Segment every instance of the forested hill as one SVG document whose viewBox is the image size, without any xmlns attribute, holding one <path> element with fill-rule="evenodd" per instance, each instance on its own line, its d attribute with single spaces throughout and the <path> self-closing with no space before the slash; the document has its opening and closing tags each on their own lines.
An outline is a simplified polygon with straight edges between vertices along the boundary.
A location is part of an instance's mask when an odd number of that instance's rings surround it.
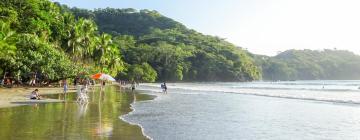
<svg viewBox="0 0 360 140">
<path fill-rule="evenodd" d="M 85 9 L 73 8 L 69 9 L 67 6 L 63 8 L 70 10 L 77 18 L 81 17 L 83 18 L 92 19 L 96 22 L 98 26 L 100 31 L 108 33 L 114 35 L 131 35 L 136 37 L 152 33 L 152 29 L 159 29 L 163 30 L 168 29 L 176 29 L 184 31 L 188 30 L 184 25 L 170 18 L 166 17 L 155 11 L 144 9 L 139 11 L 131 8 L 121 9 L 108 8 L 104 9 L 97 9 L 92 11 Z"/>
<path fill-rule="evenodd" d="M 127 73 L 133 73 L 131 66 L 141 65 L 145 63 L 150 65 L 157 73 L 157 79 L 161 81 L 228 81 L 248 81 L 255 80 L 260 78 L 260 74 L 251 57 L 249 57 L 245 51 L 222 39 L 217 37 L 205 35 L 187 28 L 182 24 L 164 16 L 155 11 L 146 10 L 124 9 L 115 9 L 111 8 L 90 10 L 62 7 L 66 11 L 70 11 L 78 18 L 85 18 L 94 20 L 97 24 L 100 32 L 104 32 L 113 35 L 115 43 L 119 41 L 123 56 L 123 60 L 130 66 Z M 129 77 L 125 72 L 125 75 L 120 75 L 120 77 Z"/>
<path fill-rule="evenodd" d="M 7 79 L 11 79 L 19 83 L 24 83 L 29 81 L 34 74 L 41 83 L 54 82 L 66 78 L 71 78 L 90 75 L 99 72 L 107 73 L 123 80 L 135 80 L 141 82 L 168 81 L 249 81 L 259 79 L 261 74 L 250 56 L 243 50 L 220 38 L 201 34 L 193 30 L 188 29 L 183 25 L 154 11 L 147 10 L 121 9 L 97 9 L 92 11 L 72 8 L 45 0 L 5 0 L 0 3 L 0 74 Z"/>
<path fill-rule="evenodd" d="M 317 79 L 334 80 L 351 80 L 360 79 L 360 56 L 348 51 L 340 50 L 324 50 L 320 51 L 310 50 L 288 50 L 277 55 L 273 57 L 261 56 L 254 56 L 258 65 L 262 68 L 263 76 L 262 76 L 264 80 L 313 80 Z"/>
<path fill-rule="evenodd" d="M 122 80 L 134 80 L 142 82 L 167 81 L 250 81 L 259 79 L 272 80 L 353 79 L 360 79 L 360 57 L 348 51 L 332 50 L 317 51 L 305 50 L 291 50 L 283 52 L 274 57 L 263 56 L 252 54 L 232 44 L 221 38 L 202 34 L 186 27 L 180 23 L 151 10 L 115 9 L 110 8 L 102 9 L 88 10 L 73 8 L 46 0 L 5 0 L 0 3 L 0 74 L 5 78 L 14 80 L 18 83 L 28 82 L 34 74 L 41 83 L 50 83 L 66 78 L 85 77 L 98 72 L 108 73 Z"/>
</svg>

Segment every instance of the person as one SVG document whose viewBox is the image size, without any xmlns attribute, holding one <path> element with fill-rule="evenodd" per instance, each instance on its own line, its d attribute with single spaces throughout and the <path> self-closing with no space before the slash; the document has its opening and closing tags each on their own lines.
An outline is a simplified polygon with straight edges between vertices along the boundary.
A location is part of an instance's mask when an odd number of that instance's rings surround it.
<svg viewBox="0 0 360 140">
<path fill-rule="evenodd" d="M 161 83 L 161 86 L 160 86 L 163 92 L 164 88 L 164 84 L 162 83 Z"/>
<path fill-rule="evenodd" d="M 5 85 L 5 83 L 7 72 L 4 72 L 4 75 L 2 80 L 1 81 L 1 85 Z"/>
<path fill-rule="evenodd" d="M 66 94 L 68 89 L 68 87 L 67 80 L 65 79 L 63 79 L 63 91 L 64 89 L 63 93 Z"/>
<path fill-rule="evenodd" d="M 77 100 L 75 101 L 80 102 L 88 102 L 88 98 L 90 97 L 87 96 L 87 92 L 86 89 L 87 91 L 86 87 L 78 86 L 77 87 Z"/>
<path fill-rule="evenodd" d="M 84 85 L 90 86 L 91 84 L 91 82 L 89 78 L 86 78 L 86 84 Z"/>
<path fill-rule="evenodd" d="M 35 90 L 31 92 L 30 97 L 30 99 L 35 100 L 40 100 L 41 99 L 39 93 L 38 94 L 38 89 L 35 89 Z"/>
<path fill-rule="evenodd" d="M 76 87 L 78 83 L 79 78 L 77 76 L 75 79 L 74 77 L 73 85 L 74 83 L 74 87 Z"/>
<path fill-rule="evenodd" d="M 6 85 L 10 86 L 12 83 L 11 79 L 9 78 L 7 78 L 6 81 Z"/>
<path fill-rule="evenodd" d="M 167 93 L 167 87 L 165 81 L 162 85 L 161 83 L 161 88 L 163 91 L 163 93 Z"/>
<path fill-rule="evenodd" d="M 104 88 L 106 83 L 105 81 L 102 81 L 102 84 Z"/>
<path fill-rule="evenodd" d="M 135 83 L 136 82 L 132 81 L 131 88 L 132 91 L 136 90 L 135 89 Z"/>
<path fill-rule="evenodd" d="M 29 85 L 31 86 L 35 86 L 36 84 L 36 73 L 33 73 L 31 78 L 30 81 Z"/>
<path fill-rule="evenodd" d="M 101 91 L 104 91 L 105 89 L 105 81 L 101 81 L 100 83 L 100 87 Z"/>
</svg>

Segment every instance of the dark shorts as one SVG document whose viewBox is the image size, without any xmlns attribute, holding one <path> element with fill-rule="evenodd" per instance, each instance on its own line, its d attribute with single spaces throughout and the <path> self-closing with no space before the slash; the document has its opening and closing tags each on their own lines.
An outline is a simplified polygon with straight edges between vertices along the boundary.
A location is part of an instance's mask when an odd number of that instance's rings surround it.
<svg viewBox="0 0 360 140">
<path fill-rule="evenodd" d="M 30 99 L 34 100 L 38 99 L 36 97 L 31 97 Z"/>
</svg>

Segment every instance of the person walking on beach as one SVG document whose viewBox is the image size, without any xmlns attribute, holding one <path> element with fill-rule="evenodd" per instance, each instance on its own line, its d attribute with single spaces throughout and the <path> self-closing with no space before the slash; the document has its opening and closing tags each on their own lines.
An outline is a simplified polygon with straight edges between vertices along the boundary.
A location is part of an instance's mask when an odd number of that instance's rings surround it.
<svg viewBox="0 0 360 140">
<path fill-rule="evenodd" d="M 35 90 L 31 92 L 30 97 L 31 100 L 40 100 L 41 99 L 39 93 L 38 94 L 38 89 L 35 89 Z"/>
<path fill-rule="evenodd" d="M 36 73 L 33 73 L 31 78 L 30 81 L 29 85 L 31 86 L 35 86 L 36 84 Z"/>
</svg>

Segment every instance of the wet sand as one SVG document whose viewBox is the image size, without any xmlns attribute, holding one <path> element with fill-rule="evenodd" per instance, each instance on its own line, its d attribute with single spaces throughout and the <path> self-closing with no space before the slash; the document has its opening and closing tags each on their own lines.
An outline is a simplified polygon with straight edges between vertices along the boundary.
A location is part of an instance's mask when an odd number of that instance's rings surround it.
<svg viewBox="0 0 360 140">
<path fill-rule="evenodd" d="M 135 102 L 153 99 L 155 97 L 135 92 L 128 92 L 128 90 L 121 90 L 115 86 L 107 86 L 105 93 L 101 93 L 98 88 L 89 93 L 90 99 L 88 104 L 80 104 L 73 101 L 76 99 L 76 94 L 69 94 L 67 101 L 69 102 L 61 103 L 55 103 L 37 104 L 22 106 L 16 106 L 21 104 L 14 104 L 13 102 L 23 101 L 21 102 L 29 101 L 26 95 L 35 88 L 27 89 L 21 88 L 5 89 L 1 89 L 1 95 L 3 95 L 0 101 L 2 105 L 0 109 L 0 124 L 5 124 L 0 126 L 0 137 L 7 139 L 64 139 L 92 139 L 96 140 L 101 139 L 117 139 L 121 140 L 134 139 L 139 140 L 151 139 L 143 134 L 143 130 L 140 126 L 131 124 L 120 119 L 120 116 L 124 115 L 132 111 L 131 104 Z M 62 93 L 62 88 L 38 88 L 42 94 L 51 94 L 46 96 L 52 98 L 57 97 L 56 93 Z M 10 100 L 5 99 L 6 96 Z M 32 121 L 26 121 L 30 119 Z"/>
<path fill-rule="evenodd" d="M 63 93 L 63 88 L 57 87 L 46 87 L 42 88 L 32 87 L 19 87 L 17 88 L 0 88 L 0 108 L 11 107 L 22 105 L 24 105 L 31 104 L 35 102 L 39 103 L 58 102 L 62 102 L 62 100 L 52 99 L 32 100 L 29 99 L 29 96 L 32 91 L 37 88 L 39 91 L 40 95 L 56 94 Z M 75 92 L 75 88 L 71 88 L 67 91 L 70 92 Z"/>
</svg>

